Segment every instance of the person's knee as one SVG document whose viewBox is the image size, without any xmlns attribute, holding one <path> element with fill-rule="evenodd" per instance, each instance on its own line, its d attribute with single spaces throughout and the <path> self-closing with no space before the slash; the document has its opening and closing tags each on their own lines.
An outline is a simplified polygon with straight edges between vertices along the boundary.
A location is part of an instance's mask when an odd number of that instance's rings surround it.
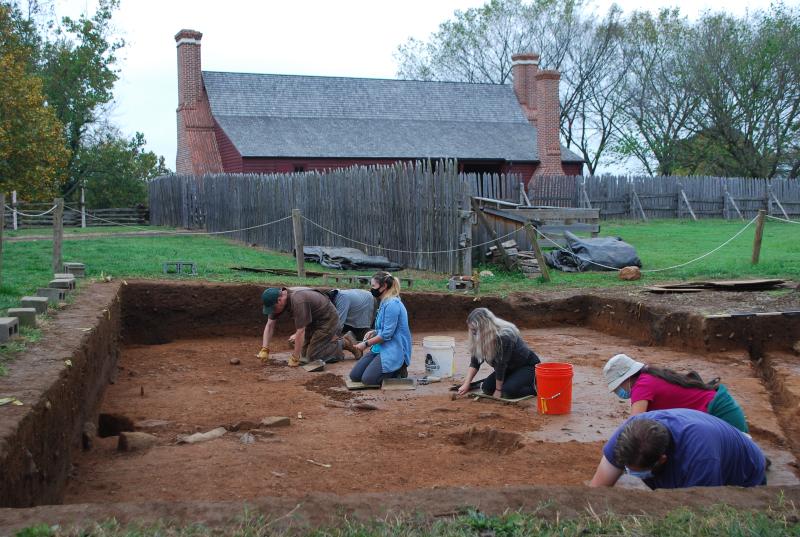
<svg viewBox="0 0 800 537">
<path fill-rule="evenodd" d="M 349 374 L 351 381 L 356 382 L 361 382 L 362 374 L 357 370 L 359 369 L 357 366 L 353 368 Z"/>
<path fill-rule="evenodd" d="M 369 385 L 375 385 L 380 384 L 382 379 L 383 375 L 382 371 L 378 368 L 374 369 L 365 371 L 362 377 L 362 383 Z"/>
</svg>

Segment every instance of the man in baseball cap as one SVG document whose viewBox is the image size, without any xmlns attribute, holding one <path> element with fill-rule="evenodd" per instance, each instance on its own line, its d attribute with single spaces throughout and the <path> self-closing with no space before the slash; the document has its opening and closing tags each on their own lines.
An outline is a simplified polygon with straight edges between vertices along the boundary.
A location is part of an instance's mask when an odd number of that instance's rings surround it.
<svg viewBox="0 0 800 537">
<path fill-rule="evenodd" d="M 276 322 L 284 311 L 289 311 L 295 325 L 293 353 L 288 362 L 290 366 L 295 367 L 303 361 L 312 361 L 321 359 L 328 363 L 343 359 L 342 342 L 337 336 L 339 319 L 336 310 L 327 296 L 319 291 L 307 288 L 281 288 L 269 287 L 262 292 L 262 312 L 269 317 L 263 332 L 262 347 L 257 356 L 263 362 L 268 361 L 270 352 L 269 346 L 273 336 Z"/>
</svg>

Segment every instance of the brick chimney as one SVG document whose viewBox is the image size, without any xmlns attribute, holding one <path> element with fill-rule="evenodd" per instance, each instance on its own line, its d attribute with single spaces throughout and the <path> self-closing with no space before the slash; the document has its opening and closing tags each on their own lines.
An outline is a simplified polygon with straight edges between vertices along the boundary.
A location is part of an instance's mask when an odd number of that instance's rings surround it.
<svg viewBox="0 0 800 537">
<path fill-rule="evenodd" d="M 537 130 L 537 147 L 540 163 L 533 175 L 563 175 L 560 139 L 560 112 L 559 91 L 560 73 L 552 70 L 539 70 L 540 55 L 531 53 L 512 55 L 512 66 L 513 88 L 524 114 Z"/>
<path fill-rule="evenodd" d="M 207 95 L 202 82 L 201 61 L 201 49 L 200 42 L 203 34 L 198 31 L 183 29 L 174 36 L 177 46 L 178 89 L 176 174 L 202 175 L 208 173 L 220 173 L 224 170 L 214 131 L 214 123 Z"/>
<path fill-rule="evenodd" d="M 517 98 L 526 116 L 531 122 L 535 122 L 536 102 L 536 92 L 535 77 L 539 70 L 539 65 L 540 55 L 532 53 L 526 53 L 522 54 L 517 54 L 512 56 L 512 70 L 513 88 Z"/>
</svg>

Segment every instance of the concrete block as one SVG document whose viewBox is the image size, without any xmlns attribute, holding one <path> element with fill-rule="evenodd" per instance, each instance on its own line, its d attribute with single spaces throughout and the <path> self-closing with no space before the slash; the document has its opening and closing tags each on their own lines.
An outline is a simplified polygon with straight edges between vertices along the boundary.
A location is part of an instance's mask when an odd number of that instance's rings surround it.
<svg viewBox="0 0 800 537">
<path fill-rule="evenodd" d="M 41 296 L 25 296 L 21 298 L 20 303 L 21 307 L 26 308 L 32 308 L 36 309 L 36 314 L 43 314 L 47 312 L 48 302 L 48 298 Z"/>
<path fill-rule="evenodd" d="M 19 331 L 19 323 L 18 318 L 14 317 L 0 317 L 0 342 L 4 342 L 17 335 Z"/>
<path fill-rule="evenodd" d="M 66 298 L 66 290 L 57 288 L 49 287 L 45 288 L 37 288 L 37 296 L 42 297 L 46 297 L 50 304 L 57 305 Z"/>
<path fill-rule="evenodd" d="M 263 418 L 260 425 L 268 428 L 275 427 L 290 426 L 290 418 L 286 417 L 276 416 L 272 416 Z"/>
<path fill-rule="evenodd" d="M 76 280 L 75 275 L 68 273 L 55 273 L 53 276 L 54 279 L 73 280 L 74 282 L 75 278 Z"/>
<path fill-rule="evenodd" d="M 54 279 L 49 282 L 48 286 L 53 288 L 69 290 L 73 290 L 75 287 L 75 279 L 68 280 L 62 279 Z"/>
<path fill-rule="evenodd" d="M 85 277 L 85 266 L 83 263 L 71 262 L 64 262 L 63 265 L 63 269 L 65 273 L 69 273 L 81 278 Z"/>
<path fill-rule="evenodd" d="M 19 321 L 19 325 L 23 326 L 27 326 L 35 328 L 37 326 L 36 317 L 36 308 L 9 308 L 8 313 L 9 317 L 16 317 Z"/>
</svg>

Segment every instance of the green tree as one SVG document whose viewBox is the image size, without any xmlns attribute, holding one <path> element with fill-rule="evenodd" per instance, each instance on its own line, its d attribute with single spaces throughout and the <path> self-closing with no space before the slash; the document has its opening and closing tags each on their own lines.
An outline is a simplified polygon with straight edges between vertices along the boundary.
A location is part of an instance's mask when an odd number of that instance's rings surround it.
<svg viewBox="0 0 800 537">
<path fill-rule="evenodd" d="M 26 24 L 16 7 L 8 4 L 0 4 L 0 183 L 3 191 L 17 190 L 21 197 L 29 199 L 39 199 L 52 196 L 57 193 L 65 177 L 64 172 L 69 156 L 63 137 L 63 127 L 56 115 L 43 96 L 41 80 L 27 71 L 26 67 L 31 65 L 32 47 L 27 43 L 24 35 Z"/>
<path fill-rule="evenodd" d="M 150 179 L 170 173 L 163 159 L 152 152 L 143 150 L 146 142 L 143 134 L 137 132 L 131 139 L 123 138 L 114 128 L 104 128 L 102 134 L 96 135 L 92 143 L 82 148 L 75 162 L 81 177 L 85 178 L 86 196 L 86 204 L 92 208 L 131 207 L 140 204 L 146 204 L 148 200 L 147 186 Z"/>
<path fill-rule="evenodd" d="M 113 99 L 113 87 L 118 78 L 117 59 L 116 52 L 125 45 L 123 40 L 114 38 L 111 32 L 111 20 L 120 0 L 99 0 L 97 10 L 92 16 L 82 15 L 77 19 L 65 17 L 55 26 L 54 37 L 42 42 L 39 73 L 44 82 L 44 92 L 50 105 L 63 125 L 67 146 L 71 152 L 67 173 L 68 179 L 64 187 L 65 194 L 71 192 L 84 179 L 77 161 L 86 137 L 92 127 L 102 119 L 106 107 Z"/>
</svg>

